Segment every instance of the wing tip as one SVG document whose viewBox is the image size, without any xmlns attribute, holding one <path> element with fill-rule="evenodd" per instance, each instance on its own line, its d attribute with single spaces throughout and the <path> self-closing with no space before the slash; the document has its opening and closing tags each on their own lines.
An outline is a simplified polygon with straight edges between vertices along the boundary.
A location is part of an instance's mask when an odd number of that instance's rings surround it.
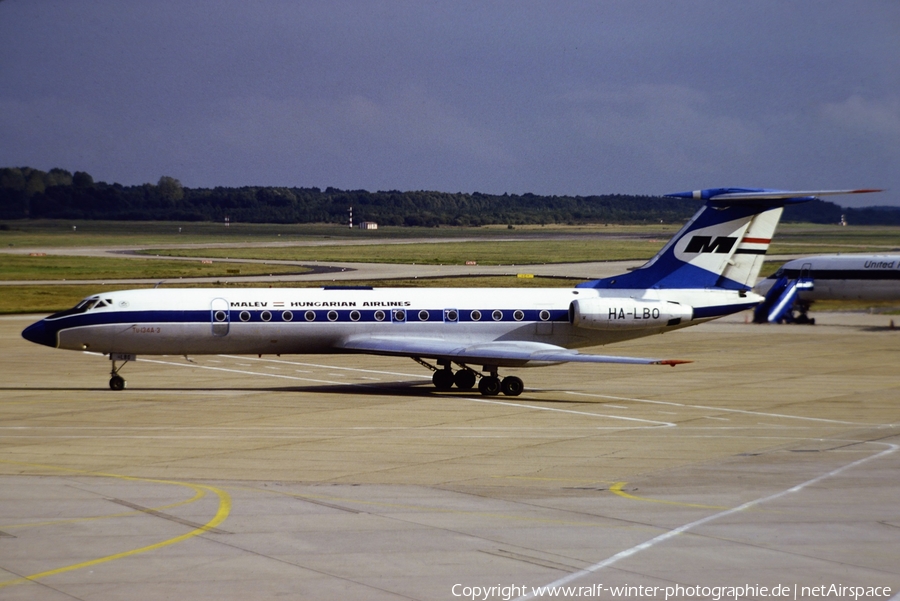
<svg viewBox="0 0 900 601">
<path fill-rule="evenodd" d="M 667 365 L 673 367 L 677 365 L 684 364 L 692 363 L 695 361 L 689 360 L 670 359 L 666 360 L 660 360 L 655 362 L 654 364 L 661 365 Z"/>
</svg>

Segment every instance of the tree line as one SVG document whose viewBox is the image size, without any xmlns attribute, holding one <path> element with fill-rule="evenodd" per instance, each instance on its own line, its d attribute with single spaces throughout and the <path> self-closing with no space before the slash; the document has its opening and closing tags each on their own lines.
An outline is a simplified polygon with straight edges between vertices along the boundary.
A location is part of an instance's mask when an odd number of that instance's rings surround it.
<svg viewBox="0 0 900 601">
<path fill-rule="evenodd" d="M 697 200 L 615 194 L 584 196 L 542 196 L 531 194 L 450 193 L 431 191 L 378 191 L 256 186 L 201 188 L 186 188 L 174 177 L 162 176 L 157 183 L 128 186 L 94 180 L 89 173 L 78 171 L 73 173 L 57 168 L 47 172 L 27 167 L 0 168 L 0 219 L 78 219 L 101 220 L 216 221 L 263 223 L 347 223 L 349 208 L 353 208 L 354 222 L 373 221 L 383 225 L 436 227 L 441 225 L 474 226 L 498 224 L 675 223 L 686 221 L 701 205 Z M 900 208 L 888 207 L 846 209 L 829 202 L 814 201 L 786 208 L 785 220 L 819 223 L 838 223 L 844 215 L 853 224 L 900 224 Z"/>
</svg>

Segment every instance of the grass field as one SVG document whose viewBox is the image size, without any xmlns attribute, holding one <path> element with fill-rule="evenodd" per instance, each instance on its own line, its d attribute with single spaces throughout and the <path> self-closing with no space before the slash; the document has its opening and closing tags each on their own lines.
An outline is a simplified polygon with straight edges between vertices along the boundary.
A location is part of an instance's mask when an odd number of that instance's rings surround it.
<svg viewBox="0 0 900 601">
<path fill-rule="evenodd" d="M 53 248 L 83 246 L 138 246 L 178 244 L 239 243 L 262 241 L 276 241 L 280 238 L 325 238 L 348 235 L 347 228 L 334 225 L 306 225 L 298 226 L 271 224 L 233 224 L 228 227 L 218 223 L 170 222 L 136 222 L 57 220 L 36 220 L 32 221 L 12 221 L 0 222 L 0 247 L 12 246 L 28 248 Z"/>
<path fill-rule="evenodd" d="M 521 239 L 528 241 L 553 237 L 568 241 L 576 248 L 584 239 L 609 237 L 614 242 L 630 239 L 637 243 L 657 239 L 656 245 L 649 243 L 645 252 L 655 252 L 679 228 L 681 224 L 545 226 L 517 226 L 512 230 L 503 225 L 474 228 L 441 227 L 436 228 L 383 227 L 377 230 L 350 230 L 345 226 L 322 224 L 234 224 L 227 228 L 218 223 L 188 223 L 168 222 L 36 220 L 0 222 L 0 248 L 126 247 L 149 248 L 174 245 L 221 244 L 237 245 L 275 243 L 316 243 L 340 247 L 348 243 L 375 243 L 390 240 L 471 238 L 498 241 Z M 900 250 L 900 227 L 817 225 L 788 223 L 780 225 L 769 253 L 887 252 Z M 566 262 L 572 260 L 566 256 L 558 256 L 549 262 Z M 516 262 L 508 257 L 499 261 L 506 263 Z"/>
<path fill-rule="evenodd" d="M 537 237 L 527 240 L 498 239 L 487 241 L 446 241 L 439 243 L 378 244 L 360 245 L 339 243 L 310 246 L 184 249 L 153 249 L 145 252 L 165 256 L 202 257 L 333 262 L 367 262 L 409 264 L 463 264 L 467 261 L 475 261 L 483 265 L 518 265 L 611 260 L 649 259 L 662 247 L 672 233 L 648 229 L 643 232 L 634 231 L 616 233 L 601 231 L 592 236 L 584 234 L 552 237 Z M 845 252 L 888 252 L 900 248 L 900 228 L 808 227 L 795 226 L 780 234 L 769 250 L 770 254 L 815 254 Z"/>
<path fill-rule="evenodd" d="M 231 263 L 216 261 L 207 265 L 200 261 L 135 259 L 96 257 L 62 256 L 55 255 L 37 256 L 4 254 L 0 256 L 0 280 L 55 280 L 161 278 L 223 277 L 229 275 L 257 275 L 283 273 L 304 273 L 311 270 L 298 266 L 271 265 L 247 263 Z"/>
<path fill-rule="evenodd" d="M 399 264 L 460 265 L 472 260 L 481 265 L 520 265 L 607 260 L 645 259 L 654 255 L 664 243 L 664 239 L 637 239 L 580 238 L 576 239 L 553 239 L 481 241 L 427 243 L 355 245 L 301 246 L 270 248 L 220 248 L 167 250 L 155 249 L 146 252 L 166 256 L 241 258 L 330 262 L 366 262 Z"/>
<path fill-rule="evenodd" d="M 668 236 L 681 226 L 676 224 L 631 225 L 520 226 L 510 229 L 506 226 L 422 228 L 418 227 L 381 227 L 376 230 L 351 230 L 345 225 L 323 224 L 252 224 L 234 223 L 227 227 L 219 223 L 169 222 L 139 222 L 44 220 L 23 221 L 0 221 L 0 247 L 41 248 L 58 248 L 80 246 L 131 246 L 146 247 L 159 245 L 216 244 L 333 240 L 337 243 L 344 241 L 368 241 L 439 237 L 444 238 L 504 238 L 603 233 L 631 235 Z"/>
</svg>

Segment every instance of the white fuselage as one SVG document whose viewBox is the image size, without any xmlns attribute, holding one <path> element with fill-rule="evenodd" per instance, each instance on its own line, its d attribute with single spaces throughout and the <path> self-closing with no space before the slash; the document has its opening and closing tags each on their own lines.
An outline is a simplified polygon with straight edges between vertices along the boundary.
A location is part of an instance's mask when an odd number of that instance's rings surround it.
<svg viewBox="0 0 900 601">
<path fill-rule="evenodd" d="M 764 295 L 779 277 L 784 276 L 790 279 L 801 279 L 812 283 L 806 287 L 801 288 L 798 295 L 800 300 L 809 302 L 820 300 L 864 300 L 875 301 L 900 299 L 900 255 L 876 255 L 872 254 L 858 255 L 849 254 L 813 256 L 789 261 L 775 274 L 764 280 L 755 288 L 756 292 Z"/>
<path fill-rule="evenodd" d="M 457 343 L 462 346 L 497 341 L 531 341 L 571 348 L 593 346 L 665 332 L 746 308 L 758 300 L 755 295 L 722 290 L 687 290 L 503 289 L 414 289 L 410 288 L 340 289 L 316 289 L 309 288 L 197 289 L 122 290 L 97 295 L 95 305 L 85 310 L 64 312 L 43 320 L 58 348 L 106 353 L 149 354 L 289 354 L 342 352 L 343 343 L 354 336 L 431 339 Z M 580 321 L 570 313 L 573 301 L 602 308 Z M 664 307 L 662 316 L 647 307 Z"/>
</svg>

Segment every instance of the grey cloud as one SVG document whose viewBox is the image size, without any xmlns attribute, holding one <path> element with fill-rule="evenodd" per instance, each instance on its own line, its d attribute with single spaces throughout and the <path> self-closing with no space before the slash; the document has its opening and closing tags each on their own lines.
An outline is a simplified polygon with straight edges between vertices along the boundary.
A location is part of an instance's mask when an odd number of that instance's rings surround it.
<svg viewBox="0 0 900 601">
<path fill-rule="evenodd" d="M 765 0 L 753 3 L 632 1 L 546 3 L 533 0 L 446 3 L 382 0 L 237 2 L 233 0 L 131 3 L 108 0 L 12 0 L 0 4 L 0 164 L 88 170 L 98 179 L 132 184 L 172 175 L 192 186 L 261 184 L 563 194 L 656 193 L 716 185 L 799 187 L 877 186 L 900 190 L 897 143 L 900 54 L 900 4 L 890 1 L 793 3 Z M 900 197 L 883 195 L 873 202 L 900 204 Z"/>
</svg>

